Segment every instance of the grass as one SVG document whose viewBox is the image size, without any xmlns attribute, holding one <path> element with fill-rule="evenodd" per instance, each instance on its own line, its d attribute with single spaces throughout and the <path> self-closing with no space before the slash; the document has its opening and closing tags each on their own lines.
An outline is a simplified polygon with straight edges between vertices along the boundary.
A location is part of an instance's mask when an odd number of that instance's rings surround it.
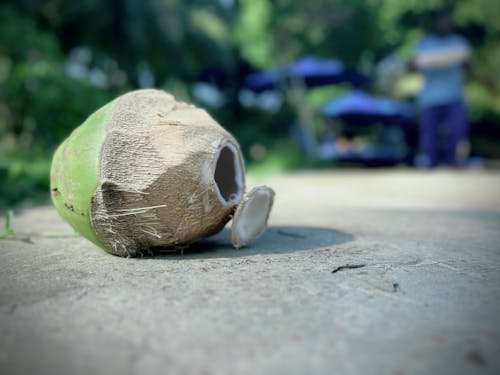
<svg viewBox="0 0 500 375">
<path fill-rule="evenodd" d="M 6 214 L 5 232 L 1 233 L 0 234 L 0 239 L 2 239 L 10 237 L 15 237 L 16 233 L 13 228 L 13 219 L 14 215 L 12 210 L 8 210 Z"/>
<path fill-rule="evenodd" d="M 0 232 L 0 240 L 5 239 L 19 239 L 16 232 L 13 228 L 14 216 L 13 210 L 8 209 L 6 213 L 6 217 L 5 230 L 4 232 Z M 60 238 L 77 237 L 81 236 L 78 233 L 73 231 L 74 232 L 51 232 L 31 233 L 26 236 L 30 237 L 31 235 L 35 235 L 47 238 Z"/>
</svg>

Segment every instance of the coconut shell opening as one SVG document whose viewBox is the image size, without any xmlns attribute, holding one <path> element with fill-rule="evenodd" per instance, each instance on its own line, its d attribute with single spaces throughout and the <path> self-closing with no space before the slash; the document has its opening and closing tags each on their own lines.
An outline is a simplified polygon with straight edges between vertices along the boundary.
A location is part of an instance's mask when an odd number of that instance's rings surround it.
<svg viewBox="0 0 500 375">
<path fill-rule="evenodd" d="M 231 228 L 231 237 L 234 248 L 240 248 L 250 244 L 263 234 L 267 227 L 267 223 L 274 199 L 275 192 L 267 186 L 261 186 L 253 189 L 246 195 L 243 201 L 236 210 Z"/>
<path fill-rule="evenodd" d="M 242 199 L 244 187 L 242 162 L 238 151 L 234 145 L 227 143 L 220 148 L 216 154 L 215 159 L 214 179 L 218 198 L 223 205 L 228 206 L 238 204 Z"/>
</svg>

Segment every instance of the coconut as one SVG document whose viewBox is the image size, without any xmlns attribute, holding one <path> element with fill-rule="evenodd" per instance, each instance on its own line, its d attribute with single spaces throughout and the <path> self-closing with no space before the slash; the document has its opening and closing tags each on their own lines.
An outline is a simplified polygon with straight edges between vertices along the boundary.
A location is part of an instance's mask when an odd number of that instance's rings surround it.
<svg viewBox="0 0 500 375">
<path fill-rule="evenodd" d="M 94 113 L 61 144 L 54 155 L 51 171 L 51 189 L 53 202 L 60 215 L 79 233 L 112 254 L 123 256 L 133 256 L 159 248 L 191 243 L 221 231 L 240 203 L 249 201 L 245 194 L 245 169 L 242 155 L 238 142 L 205 111 L 193 105 L 178 101 L 170 94 L 157 90 L 137 90 L 121 96 Z M 265 206 L 259 201 L 258 227 L 243 225 L 237 228 L 244 231 L 244 241 L 233 239 L 235 248 L 250 244 L 248 237 L 255 239 L 265 230 L 272 200 Z M 262 186 L 263 191 L 273 194 L 271 189 Z"/>
</svg>

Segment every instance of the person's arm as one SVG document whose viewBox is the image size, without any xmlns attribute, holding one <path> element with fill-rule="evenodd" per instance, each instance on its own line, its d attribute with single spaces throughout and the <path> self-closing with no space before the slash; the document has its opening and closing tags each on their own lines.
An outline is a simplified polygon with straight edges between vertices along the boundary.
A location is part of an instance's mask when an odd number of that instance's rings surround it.
<svg viewBox="0 0 500 375">
<path fill-rule="evenodd" d="M 429 51 L 417 54 L 416 61 L 417 67 L 422 68 L 437 68 L 449 66 L 454 64 L 463 62 L 465 63 L 469 60 L 470 56 L 470 50 L 463 46 L 457 46 L 457 47 L 442 49 L 443 50 Z"/>
<path fill-rule="evenodd" d="M 417 58 L 419 54 L 420 49 L 423 41 L 421 40 L 418 44 L 416 48 L 415 48 L 411 57 L 407 64 L 407 69 L 412 72 L 415 72 L 420 69 L 419 68 L 417 64 Z"/>
<path fill-rule="evenodd" d="M 472 61 L 470 57 L 465 61 L 464 62 L 464 67 L 465 69 L 469 74 L 472 70 Z"/>
<path fill-rule="evenodd" d="M 464 64 L 463 62 L 464 67 L 469 74 L 472 70 L 472 48 L 470 44 L 465 38 L 461 37 L 464 48 L 466 48 L 468 52 L 468 54 L 464 60 Z"/>
</svg>

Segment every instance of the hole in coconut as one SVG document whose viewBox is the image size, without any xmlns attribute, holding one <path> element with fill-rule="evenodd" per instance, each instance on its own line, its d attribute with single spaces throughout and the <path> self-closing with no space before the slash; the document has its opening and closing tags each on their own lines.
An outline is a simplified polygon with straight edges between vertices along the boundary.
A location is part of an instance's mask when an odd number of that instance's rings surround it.
<svg viewBox="0 0 500 375">
<path fill-rule="evenodd" d="M 241 162 L 237 149 L 232 144 L 227 144 L 218 151 L 216 158 L 216 163 L 214 175 L 214 179 L 219 200 L 225 205 L 231 205 L 236 204 L 241 200 L 243 192 L 243 174 Z"/>
</svg>

